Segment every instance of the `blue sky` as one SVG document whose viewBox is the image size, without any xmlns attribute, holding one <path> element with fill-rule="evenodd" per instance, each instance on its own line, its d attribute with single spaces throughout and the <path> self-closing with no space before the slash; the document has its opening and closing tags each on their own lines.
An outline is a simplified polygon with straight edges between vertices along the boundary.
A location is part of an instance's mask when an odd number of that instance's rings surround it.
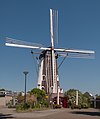
<svg viewBox="0 0 100 119">
<path fill-rule="evenodd" d="M 27 79 L 27 91 L 37 86 L 37 77 L 36 70 L 33 58 L 31 54 L 31 50 L 29 49 L 7 47 L 3 45 L 5 37 L 9 37 L 30 42 L 36 43 L 40 43 L 46 46 L 50 46 L 50 33 L 49 8 L 58 9 L 59 13 L 59 17 L 58 44 L 55 46 L 58 48 L 69 48 L 80 49 L 93 50 L 97 53 L 95 59 L 74 59 L 70 58 L 65 60 L 65 61 L 62 65 L 59 70 L 60 84 L 64 91 L 69 90 L 67 89 L 73 88 L 78 89 L 83 92 L 87 91 L 93 94 L 100 94 L 100 45 L 99 47 L 100 41 L 100 0 L 44 0 L 0 0 L 0 88 L 3 88 L 15 91 L 20 91 L 24 90 L 24 76 L 23 71 L 27 70 L 29 73 Z M 61 63 L 62 58 L 60 58 L 58 63 Z"/>
</svg>

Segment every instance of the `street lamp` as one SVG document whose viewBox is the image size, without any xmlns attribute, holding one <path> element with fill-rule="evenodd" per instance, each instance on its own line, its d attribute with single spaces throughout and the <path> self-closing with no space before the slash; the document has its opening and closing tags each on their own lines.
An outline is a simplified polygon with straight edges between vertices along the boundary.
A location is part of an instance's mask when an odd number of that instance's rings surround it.
<svg viewBox="0 0 100 119">
<path fill-rule="evenodd" d="M 26 80 L 28 72 L 29 71 L 25 71 L 23 72 L 25 76 L 25 88 L 24 101 L 24 111 L 26 108 Z"/>
</svg>

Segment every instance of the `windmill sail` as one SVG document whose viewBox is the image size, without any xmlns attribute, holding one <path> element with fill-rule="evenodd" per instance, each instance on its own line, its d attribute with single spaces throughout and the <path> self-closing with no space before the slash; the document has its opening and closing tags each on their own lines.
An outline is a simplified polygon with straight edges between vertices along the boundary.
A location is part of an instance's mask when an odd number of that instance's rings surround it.
<svg viewBox="0 0 100 119">
<path fill-rule="evenodd" d="M 35 49 L 46 50 L 50 50 L 50 48 L 46 48 L 42 46 L 44 45 L 41 44 L 28 42 L 20 40 L 18 40 L 11 38 L 6 37 L 6 41 L 5 45 L 7 46 L 16 47 L 24 48 Z"/>
<path fill-rule="evenodd" d="M 50 47 L 43 47 L 43 45 L 41 44 L 29 42 L 18 40 L 11 38 L 6 37 L 6 41 L 5 45 L 7 46 L 16 47 L 26 48 L 33 49 L 48 50 L 52 50 L 51 49 Z M 57 48 L 54 48 L 54 51 L 59 52 L 73 53 L 78 53 L 82 55 L 82 54 L 86 54 L 93 55 L 95 54 L 95 51 L 90 50 L 86 50 L 72 49 L 71 49 Z"/>
<path fill-rule="evenodd" d="M 50 9 L 50 32 L 51 38 L 51 42 L 54 47 L 56 41 L 57 43 L 58 41 L 58 12 L 59 11 L 55 10 Z"/>
<path fill-rule="evenodd" d="M 54 25 L 55 21 L 56 17 L 55 18 L 56 15 L 55 14 L 56 12 L 54 10 L 50 9 L 50 26 L 51 40 L 51 64 L 52 70 L 51 68 L 52 74 L 52 79 L 51 79 L 53 82 L 53 86 L 52 84 L 53 89 L 53 93 L 57 93 L 57 86 L 58 88 L 57 83 L 56 73 L 55 66 L 56 68 L 55 61 L 56 63 L 54 50 L 54 45 L 55 31 L 55 23 Z"/>
<path fill-rule="evenodd" d="M 66 52 L 64 53 L 58 53 L 58 56 L 69 58 L 77 58 L 90 59 L 94 59 L 95 58 L 95 54 L 93 53 L 71 53 L 73 52 L 69 53 L 71 52 L 67 53 Z"/>
</svg>

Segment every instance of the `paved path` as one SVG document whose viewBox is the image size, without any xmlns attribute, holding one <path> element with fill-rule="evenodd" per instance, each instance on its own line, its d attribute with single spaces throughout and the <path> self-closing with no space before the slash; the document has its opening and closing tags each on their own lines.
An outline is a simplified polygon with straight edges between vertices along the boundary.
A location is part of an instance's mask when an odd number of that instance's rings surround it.
<svg viewBox="0 0 100 119">
<path fill-rule="evenodd" d="M 100 110 L 94 109 L 83 109 L 79 110 L 75 109 L 74 110 L 68 109 L 54 109 L 42 111 L 36 111 L 30 112 L 24 113 L 26 112 L 21 113 L 17 113 L 14 109 L 2 108 L 0 108 L 0 119 L 100 119 Z"/>
</svg>

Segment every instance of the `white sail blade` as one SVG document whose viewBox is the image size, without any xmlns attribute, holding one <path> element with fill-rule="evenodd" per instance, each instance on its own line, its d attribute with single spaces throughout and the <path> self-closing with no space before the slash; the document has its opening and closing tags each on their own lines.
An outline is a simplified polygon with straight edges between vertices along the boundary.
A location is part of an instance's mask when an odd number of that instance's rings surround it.
<svg viewBox="0 0 100 119">
<path fill-rule="evenodd" d="M 56 18 L 55 20 L 56 16 L 55 13 L 56 15 L 56 11 L 51 9 L 50 10 L 50 31 L 51 35 L 50 33 L 51 37 L 51 48 L 52 58 L 51 56 L 52 64 L 52 73 L 53 87 L 53 92 L 56 93 L 57 93 L 57 82 L 56 77 L 55 74 L 56 76 L 55 71 L 55 58 L 54 47 L 55 33 L 56 33 L 55 30 L 55 22 Z"/>
<path fill-rule="evenodd" d="M 53 27 L 53 11 L 54 10 L 50 9 L 50 31 L 51 35 L 50 33 L 51 37 L 51 42 L 52 52 L 50 53 L 52 53 L 51 57 L 52 67 L 52 73 L 53 87 L 53 92 L 55 92 L 55 87 L 54 74 L 54 40 Z"/>
<path fill-rule="evenodd" d="M 54 47 L 54 41 L 53 36 L 54 38 L 53 29 L 53 11 L 54 10 L 50 9 L 50 31 L 51 35 L 50 33 L 51 37 L 51 45 L 53 49 Z"/>
<path fill-rule="evenodd" d="M 33 46 L 42 47 L 44 45 L 41 44 L 28 42 L 20 40 L 17 40 L 12 38 L 6 37 L 6 43 L 16 44 L 23 45 L 28 45 Z"/>
<path fill-rule="evenodd" d="M 53 49 L 56 51 L 61 52 L 74 53 L 89 54 L 95 54 L 95 51 L 89 50 L 83 50 L 71 49 Z"/>
<path fill-rule="evenodd" d="M 59 11 L 55 10 L 50 9 L 50 28 L 51 42 L 51 46 L 54 47 L 55 41 L 59 42 L 57 41 L 58 39 L 58 12 Z"/>
<path fill-rule="evenodd" d="M 90 53 L 86 54 L 82 53 L 83 54 L 79 53 L 62 53 L 64 54 L 58 53 L 58 56 L 69 58 L 77 58 L 90 59 L 94 59 L 95 58 L 95 54 L 88 54 Z"/>
<path fill-rule="evenodd" d="M 42 46 L 41 44 L 33 43 L 23 41 L 10 38 L 9 39 L 7 36 L 5 45 L 7 46 L 16 47 L 25 48 L 34 49 L 47 50 L 51 50 L 51 48 L 47 48 L 43 47 Z"/>
</svg>

